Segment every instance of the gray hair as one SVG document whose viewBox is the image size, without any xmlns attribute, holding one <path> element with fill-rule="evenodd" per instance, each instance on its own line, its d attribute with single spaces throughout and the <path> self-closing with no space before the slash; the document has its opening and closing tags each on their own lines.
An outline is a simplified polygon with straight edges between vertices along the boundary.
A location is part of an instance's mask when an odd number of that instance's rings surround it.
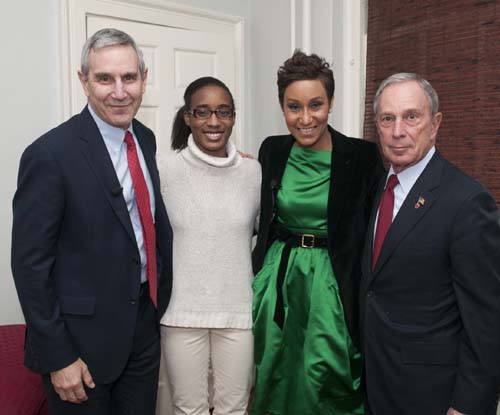
<svg viewBox="0 0 500 415">
<path fill-rule="evenodd" d="M 142 51 L 138 48 L 136 43 L 132 37 L 125 32 L 112 28 L 106 28 L 98 31 L 91 36 L 85 43 L 82 49 L 81 58 L 81 71 L 86 78 L 88 77 L 89 69 L 89 55 L 91 50 L 97 50 L 105 47 L 119 45 L 130 45 L 136 53 L 138 58 L 140 75 L 143 80 L 144 76 L 145 70 L 146 69 Z"/>
<path fill-rule="evenodd" d="M 391 84 L 400 83 L 411 81 L 417 82 L 422 89 L 426 96 L 429 102 L 432 118 L 438 112 L 439 108 L 439 99 L 437 93 L 428 81 L 419 75 L 415 73 L 403 73 L 394 74 L 385 79 L 380 85 L 374 97 L 373 106 L 374 114 L 377 115 L 378 111 L 378 105 L 380 96 L 385 88 Z"/>
</svg>

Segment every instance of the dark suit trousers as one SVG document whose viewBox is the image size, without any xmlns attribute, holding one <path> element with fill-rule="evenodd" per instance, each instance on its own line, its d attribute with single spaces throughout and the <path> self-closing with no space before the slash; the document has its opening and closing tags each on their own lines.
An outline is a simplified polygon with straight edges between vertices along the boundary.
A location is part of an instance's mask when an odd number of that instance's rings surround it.
<svg viewBox="0 0 500 415">
<path fill-rule="evenodd" d="M 149 297 L 149 293 L 146 288 L 141 295 L 132 350 L 128 361 L 123 371 L 117 380 L 109 384 L 96 384 L 94 389 L 86 389 L 88 400 L 80 404 L 75 404 L 62 401 L 53 389 L 50 379 L 50 375 L 43 376 L 44 385 L 49 405 L 49 415 L 154 415 L 155 411 L 158 382 L 160 355 L 160 339 L 156 311 Z"/>
</svg>

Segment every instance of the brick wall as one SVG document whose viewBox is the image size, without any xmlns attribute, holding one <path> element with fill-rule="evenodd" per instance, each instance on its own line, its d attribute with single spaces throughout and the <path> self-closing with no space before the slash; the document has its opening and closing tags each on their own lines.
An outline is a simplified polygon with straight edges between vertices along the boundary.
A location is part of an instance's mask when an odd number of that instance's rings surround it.
<svg viewBox="0 0 500 415">
<path fill-rule="evenodd" d="M 364 135 L 366 139 L 376 140 L 377 136 L 373 121 L 373 96 L 380 82 L 394 72 L 417 72 L 429 80 L 439 95 L 443 119 L 437 141 L 437 146 L 444 156 L 484 184 L 492 193 L 498 203 L 500 203 L 500 0 L 369 0 L 368 28 L 366 106 Z"/>
</svg>

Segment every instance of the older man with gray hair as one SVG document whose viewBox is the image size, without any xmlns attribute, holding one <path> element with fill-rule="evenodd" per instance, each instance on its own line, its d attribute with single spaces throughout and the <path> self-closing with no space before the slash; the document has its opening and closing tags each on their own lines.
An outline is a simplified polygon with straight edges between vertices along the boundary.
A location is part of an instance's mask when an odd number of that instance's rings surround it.
<svg viewBox="0 0 500 415">
<path fill-rule="evenodd" d="M 442 117 L 438 107 L 438 97 L 430 83 L 416 74 L 400 73 L 391 76 L 381 83 L 374 100 L 375 118 L 382 152 L 391 167 L 381 182 L 373 209 L 363 256 L 360 298 L 367 414 L 378 415 L 441 415 L 494 415 L 500 383 L 500 216 L 494 200 L 484 187 L 444 159 L 434 146 Z"/>
<path fill-rule="evenodd" d="M 171 286 L 171 229 L 159 189 L 159 179 L 155 163 L 156 144 L 152 131 L 134 119 L 141 103 L 148 75 L 142 55 L 131 36 L 114 29 L 102 29 L 88 39 L 83 48 L 79 78 L 89 102 L 82 112 L 35 140 L 23 153 L 20 164 L 17 190 L 13 201 L 12 270 L 27 326 L 25 361 L 27 367 L 42 374 L 51 413 L 104 415 L 115 414 L 154 415 L 160 354 L 158 318 L 163 315 L 169 299 Z"/>
</svg>

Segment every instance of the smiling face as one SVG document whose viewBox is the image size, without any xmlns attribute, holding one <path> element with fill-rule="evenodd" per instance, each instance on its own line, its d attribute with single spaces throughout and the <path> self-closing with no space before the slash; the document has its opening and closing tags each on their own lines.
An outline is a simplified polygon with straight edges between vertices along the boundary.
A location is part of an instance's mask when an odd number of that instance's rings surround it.
<svg viewBox="0 0 500 415">
<path fill-rule="evenodd" d="M 113 126 L 126 130 L 139 109 L 145 89 L 147 74 L 147 69 L 142 78 L 139 69 L 139 61 L 137 55 L 132 46 L 126 45 L 114 45 L 90 51 L 88 62 L 89 72 L 86 77 L 81 71 L 78 75 L 89 104 L 97 115 L 104 121 Z"/>
<path fill-rule="evenodd" d="M 190 104 L 190 109 L 191 113 L 187 112 L 184 115 L 184 121 L 190 127 L 194 141 L 200 150 L 209 155 L 217 157 L 227 157 L 226 146 L 232 131 L 235 121 L 235 117 L 231 97 L 223 88 L 213 85 L 208 85 L 195 92 L 192 96 Z M 228 117 L 220 118 L 217 114 L 213 112 L 206 118 L 198 118 L 193 115 L 193 110 L 200 110 L 202 109 L 213 111 L 220 110 L 220 114 L 233 113 Z"/>
<path fill-rule="evenodd" d="M 287 87 L 284 93 L 283 106 L 283 110 L 287 127 L 296 140 L 296 145 L 301 147 L 315 149 L 331 150 L 332 146 L 331 139 L 327 126 L 329 112 L 333 102 L 329 102 L 325 88 L 320 80 L 301 80 L 293 82 Z"/>
<path fill-rule="evenodd" d="M 429 101 L 422 88 L 415 80 L 391 84 L 385 88 L 380 96 L 376 121 L 382 151 L 385 157 L 391 164 L 395 172 L 398 173 L 422 160 L 435 143 L 442 116 L 439 112 L 432 116 Z"/>
</svg>

